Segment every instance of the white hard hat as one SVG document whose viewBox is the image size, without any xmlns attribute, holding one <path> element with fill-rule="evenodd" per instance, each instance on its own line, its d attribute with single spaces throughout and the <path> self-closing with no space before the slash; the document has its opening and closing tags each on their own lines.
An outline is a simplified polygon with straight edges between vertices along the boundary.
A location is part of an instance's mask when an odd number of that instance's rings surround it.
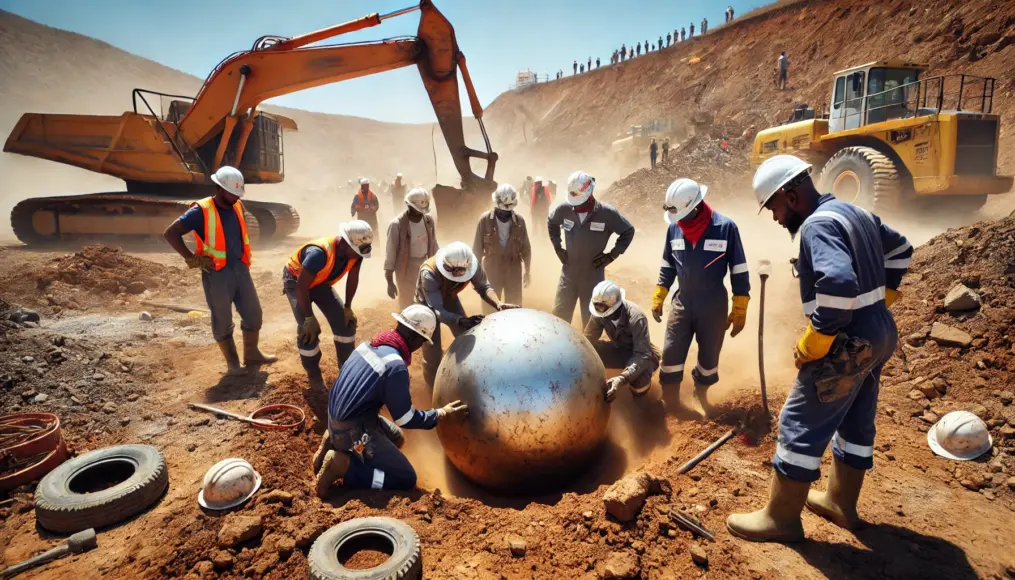
<svg viewBox="0 0 1015 580">
<path fill-rule="evenodd" d="M 576 171 L 568 178 L 568 196 L 567 200 L 570 206 L 577 206 L 586 202 L 594 194 L 595 179 L 583 171 Z"/>
<path fill-rule="evenodd" d="M 259 488 L 261 484 L 261 477 L 248 462 L 240 458 L 229 458 L 218 462 L 209 469 L 204 478 L 198 500 L 199 506 L 213 510 L 224 510 L 240 505 L 252 496 Z"/>
<path fill-rule="evenodd" d="M 406 204 L 410 207 L 421 213 L 426 214 L 430 213 L 431 203 L 431 198 L 430 194 L 425 188 L 419 187 L 415 187 L 408 192 L 404 199 Z"/>
<path fill-rule="evenodd" d="M 229 193 L 241 198 L 245 195 L 244 180 L 241 172 L 236 168 L 229 166 L 222 166 L 212 175 L 211 180 Z"/>
<path fill-rule="evenodd" d="M 364 177 L 365 178 L 361 178 L 359 182 L 361 185 L 370 183 L 370 181 L 368 178 Z"/>
<path fill-rule="evenodd" d="M 753 187 L 759 206 L 759 213 L 764 209 L 765 205 L 775 193 L 795 178 L 806 172 L 810 173 L 812 166 L 798 157 L 791 155 L 782 154 L 774 156 L 764 161 L 756 171 L 753 181 Z"/>
<path fill-rule="evenodd" d="M 667 223 L 674 224 L 685 217 L 699 205 L 707 193 L 707 187 L 687 178 L 680 178 L 669 185 L 666 192 L 665 207 L 670 208 L 676 208 L 676 211 L 664 211 L 664 218 Z"/>
<path fill-rule="evenodd" d="M 518 194 L 514 187 L 509 184 L 501 184 L 492 194 L 492 199 L 497 209 L 506 210 L 512 210 L 518 205 Z"/>
<path fill-rule="evenodd" d="M 342 223 L 339 229 L 340 235 L 345 242 L 360 256 L 366 258 L 370 258 L 372 250 L 373 231 L 370 225 L 366 222 L 362 220 L 353 220 L 353 221 Z"/>
<path fill-rule="evenodd" d="M 461 283 L 470 280 L 475 274 L 479 267 L 479 263 L 470 247 L 463 242 L 458 241 L 437 250 L 435 260 L 438 268 L 442 275 L 455 282 Z M 458 275 L 453 274 L 453 268 L 463 272 Z"/>
<path fill-rule="evenodd" d="M 600 317 L 607 317 L 615 313 L 620 307 L 626 295 L 625 290 L 610 280 L 606 280 L 599 283 L 594 287 L 588 307 L 589 311 L 593 316 Z M 601 311 L 596 308 L 597 304 L 605 308 Z"/>
<path fill-rule="evenodd" d="M 404 175 L 400 172 L 398 173 L 396 173 L 396 178 L 402 178 L 403 176 Z"/>
<path fill-rule="evenodd" d="M 432 309 L 422 304 L 412 304 L 404 309 L 401 313 L 393 313 L 392 316 L 400 323 L 414 331 L 427 340 L 428 343 L 432 344 L 432 337 L 437 325 L 437 321 L 436 316 Z"/>
<path fill-rule="evenodd" d="M 984 421 L 969 411 L 954 411 L 947 414 L 931 427 L 927 434 L 928 443 L 934 453 L 947 458 L 962 461 L 975 459 L 990 450 L 992 446 L 992 439 Z"/>
</svg>

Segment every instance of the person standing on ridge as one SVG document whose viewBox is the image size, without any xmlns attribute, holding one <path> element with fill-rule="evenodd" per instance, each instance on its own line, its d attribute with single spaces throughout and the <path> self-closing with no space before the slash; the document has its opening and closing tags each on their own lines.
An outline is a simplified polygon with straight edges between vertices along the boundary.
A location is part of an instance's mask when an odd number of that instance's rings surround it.
<svg viewBox="0 0 1015 580">
<path fill-rule="evenodd" d="M 232 310 L 234 304 L 240 317 L 243 340 L 244 362 L 247 366 L 277 362 L 277 357 L 261 353 L 258 346 L 263 315 L 257 292 L 250 274 L 251 251 L 241 198 L 245 195 L 244 178 L 238 169 L 224 165 L 210 177 L 216 188 L 214 195 L 192 203 L 190 208 L 164 231 L 164 237 L 169 244 L 185 261 L 189 268 L 200 268 L 203 289 L 210 312 L 212 333 L 227 364 L 227 376 L 245 375 L 248 370 L 241 365 L 233 336 L 234 328 Z M 194 234 L 196 252 L 191 252 L 184 243 L 183 236 L 190 232 Z"/>
<path fill-rule="evenodd" d="M 666 38 L 666 47 L 670 47 L 672 42 L 672 37 L 671 33 L 668 32 Z"/>
<path fill-rule="evenodd" d="M 573 63 L 573 67 L 574 75 L 577 75 L 578 73 L 578 64 L 576 59 Z"/>
<path fill-rule="evenodd" d="M 785 90 L 788 84 L 788 73 L 789 61 L 785 51 L 782 51 L 777 63 L 777 86 L 779 90 Z"/>
<path fill-rule="evenodd" d="M 669 137 L 665 137 L 662 146 L 662 164 L 667 164 L 669 156 L 670 142 Z"/>
<path fill-rule="evenodd" d="M 658 145 L 654 137 L 653 139 L 652 137 L 649 149 L 650 155 L 650 164 L 652 169 L 656 169 L 656 162 L 658 150 Z"/>
<path fill-rule="evenodd" d="M 691 23 L 689 27 L 689 33 L 688 38 L 693 38 L 694 34 L 695 27 L 693 23 Z"/>
</svg>

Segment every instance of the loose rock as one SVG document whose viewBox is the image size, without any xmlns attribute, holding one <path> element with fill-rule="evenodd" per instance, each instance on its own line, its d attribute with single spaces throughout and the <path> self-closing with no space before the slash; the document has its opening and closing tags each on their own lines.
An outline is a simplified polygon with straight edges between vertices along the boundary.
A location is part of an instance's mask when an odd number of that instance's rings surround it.
<svg viewBox="0 0 1015 580">
<path fill-rule="evenodd" d="M 973 339 L 971 335 L 960 329 L 955 328 L 939 322 L 935 322 L 931 329 L 930 338 L 942 346 L 949 346 L 965 348 L 971 344 Z"/>
<path fill-rule="evenodd" d="M 933 424 L 937 422 L 941 418 L 937 414 L 931 411 L 926 411 L 921 417 L 922 420 L 929 424 Z"/>
<path fill-rule="evenodd" d="M 981 308 L 981 300 L 978 294 L 961 283 L 956 285 L 949 291 L 944 300 L 944 306 L 947 311 L 952 312 L 959 312 L 975 310 Z"/>
<path fill-rule="evenodd" d="M 998 397 L 1002 404 L 1006 406 L 1011 404 L 1015 395 L 1010 391 L 1003 391 L 998 393 Z"/>
<path fill-rule="evenodd" d="M 263 524 L 261 516 L 251 516 L 234 514 L 226 517 L 218 536 L 218 544 L 220 548 L 226 549 L 235 547 L 244 542 L 256 537 L 261 533 Z"/>
<path fill-rule="evenodd" d="M 228 551 L 221 550 L 216 552 L 212 558 L 212 562 L 216 570 L 221 571 L 231 568 L 233 566 L 234 560 L 233 556 Z"/>
<path fill-rule="evenodd" d="M 917 388 L 927 399 L 931 400 L 939 397 L 940 393 L 936 387 L 931 383 L 925 382 L 920 384 Z"/>
<path fill-rule="evenodd" d="M 146 311 L 142 311 L 139 316 L 139 320 L 146 322 L 151 322 L 153 319 L 152 315 L 148 312 Z"/>
<path fill-rule="evenodd" d="M 696 565 L 703 567 L 708 567 L 708 556 L 704 549 L 698 543 L 692 543 L 690 546 L 690 552 L 692 560 Z"/>
<path fill-rule="evenodd" d="M 40 393 L 33 398 L 33 402 L 36 403 L 42 403 L 46 402 L 49 398 L 49 395 L 42 393 Z"/>
<path fill-rule="evenodd" d="M 276 489 L 267 492 L 262 495 L 260 499 L 261 503 L 270 504 L 275 504 L 280 503 L 288 506 L 292 504 L 293 496 L 291 493 L 281 490 Z"/>
<path fill-rule="evenodd" d="M 618 520 L 624 522 L 634 519 L 641 508 L 646 498 L 653 490 L 658 491 L 659 487 L 659 479 L 646 472 L 639 472 L 630 475 L 615 483 L 605 494 L 603 499 L 607 513 L 611 515 Z"/>
<path fill-rule="evenodd" d="M 614 552 L 609 555 L 607 559 L 596 567 L 598 576 L 604 579 L 621 579 L 636 578 L 640 573 L 640 565 L 637 556 L 626 552 Z"/>
<path fill-rule="evenodd" d="M 1006 481 L 1007 485 L 1010 490 L 1015 491 L 1015 477 L 1011 477 Z"/>
<path fill-rule="evenodd" d="M 115 404 L 111 402 L 107 402 L 102 408 L 102 411 L 108 414 L 111 414 L 116 412 L 117 408 Z"/>
<path fill-rule="evenodd" d="M 128 293 L 133 294 L 140 294 L 144 293 L 147 288 L 143 281 L 134 281 L 127 285 L 126 289 Z"/>
<path fill-rule="evenodd" d="M 525 540 L 519 536 L 515 535 L 508 535 L 505 539 L 507 545 L 513 557 L 519 558 L 524 557 L 527 551 L 527 545 Z"/>
</svg>

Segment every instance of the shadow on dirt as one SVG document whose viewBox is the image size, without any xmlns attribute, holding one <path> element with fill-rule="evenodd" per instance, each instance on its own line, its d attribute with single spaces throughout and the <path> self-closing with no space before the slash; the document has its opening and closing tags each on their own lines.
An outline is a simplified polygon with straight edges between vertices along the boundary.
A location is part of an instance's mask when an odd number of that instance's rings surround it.
<svg viewBox="0 0 1015 580">
<path fill-rule="evenodd" d="M 244 399 L 257 399 L 267 385 L 268 373 L 262 370 L 259 365 L 249 365 L 247 375 L 235 376 L 223 375 L 216 384 L 208 388 L 205 392 L 205 402 L 212 403 Z"/>
<path fill-rule="evenodd" d="M 924 535 L 909 529 L 883 524 L 870 524 L 857 531 L 856 538 L 868 549 L 864 549 L 847 544 L 811 541 L 789 546 L 796 551 L 811 565 L 831 580 L 851 580 L 859 578 L 937 578 L 953 580 L 972 580 L 980 577 L 969 562 L 963 549 L 942 538 Z"/>
</svg>

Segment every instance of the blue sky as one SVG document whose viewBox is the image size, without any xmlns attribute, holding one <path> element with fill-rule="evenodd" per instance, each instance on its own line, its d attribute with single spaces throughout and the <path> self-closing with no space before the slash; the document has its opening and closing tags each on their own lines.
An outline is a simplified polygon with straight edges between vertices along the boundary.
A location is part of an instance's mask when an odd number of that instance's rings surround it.
<svg viewBox="0 0 1015 580">
<path fill-rule="evenodd" d="M 570 75 L 572 60 L 601 57 L 605 65 L 612 51 L 623 43 L 652 42 L 674 28 L 695 23 L 696 30 L 705 16 L 712 28 L 723 23 L 727 1 L 567 0 L 434 0 L 454 27 L 482 104 L 486 106 L 513 83 L 518 71 L 527 69 L 551 76 L 560 68 Z M 377 12 L 382 14 L 414 4 L 410 0 L 61 0 L 0 0 L 0 8 L 54 27 L 94 37 L 135 54 L 202 78 L 228 53 L 248 49 L 260 35 L 294 36 Z M 283 96 L 270 103 L 315 111 L 359 116 L 393 122 L 431 122 L 434 116 L 415 66 Z M 417 13 L 385 21 L 379 26 L 340 37 L 335 42 L 365 41 L 414 34 L 419 20 Z M 770 2 L 766 0 L 731 0 L 738 16 Z"/>
</svg>

